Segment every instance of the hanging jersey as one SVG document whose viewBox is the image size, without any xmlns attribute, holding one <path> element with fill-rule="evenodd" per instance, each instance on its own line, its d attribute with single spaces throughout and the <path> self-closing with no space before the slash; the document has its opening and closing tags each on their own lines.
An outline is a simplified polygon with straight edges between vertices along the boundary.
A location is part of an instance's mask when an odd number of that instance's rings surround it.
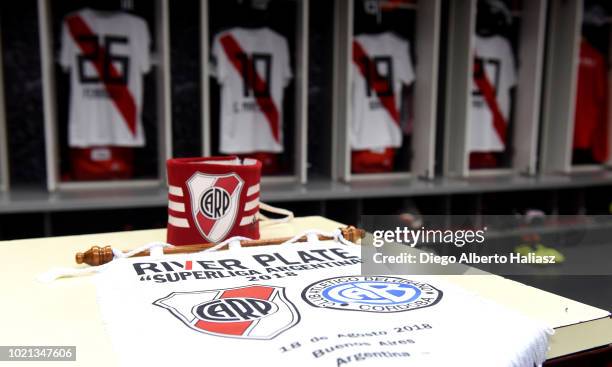
<svg viewBox="0 0 612 367">
<path fill-rule="evenodd" d="M 282 106 L 284 89 L 289 83 L 292 77 L 288 45 L 284 37 L 268 28 L 253 29 L 233 28 L 215 35 L 212 48 L 213 64 L 213 74 L 221 86 L 220 139 L 220 152 L 227 154 L 239 154 L 257 152 L 283 152 L 283 136 L 282 132 L 283 110 Z"/>
<path fill-rule="evenodd" d="M 150 39 L 146 23 L 143 19 L 126 13 L 95 11 L 87 8 L 70 14 L 65 17 L 62 27 L 60 63 L 65 70 L 70 70 L 71 86 L 69 121 L 69 146 L 82 148 L 104 145 L 131 147 L 143 146 L 145 141 L 141 119 L 142 101 L 142 75 L 150 70 L 149 44 Z"/>
<path fill-rule="evenodd" d="M 400 126 L 400 109 L 401 87 L 412 83 L 415 78 L 410 58 L 409 43 L 391 32 L 386 32 L 379 34 L 364 34 L 355 36 L 353 43 L 352 72 L 352 104 L 351 145 L 353 150 L 380 149 L 391 147 L 400 147 L 402 143 L 402 132 Z"/>
<path fill-rule="evenodd" d="M 573 144 L 573 149 L 590 149 L 593 157 L 597 162 L 604 162 L 608 155 L 608 135 L 607 130 L 608 126 L 607 71 L 604 56 L 587 42 L 583 40 L 581 44 L 576 102 L 575 121 Z"/>
<path fill-rule="evenodd" d="M 511 46 L 508 40 L 500 36 L 482 37 L 476 35 L 475 44 L 474 75 L 472 81 L 472 99 L 471 118 L 468 147 L 470 152 L 499 152 L 505 150 L 507 125 L 510 113 L 510 89 L 517 84 L 517 79 L 514 58 Z"/>
</svg>

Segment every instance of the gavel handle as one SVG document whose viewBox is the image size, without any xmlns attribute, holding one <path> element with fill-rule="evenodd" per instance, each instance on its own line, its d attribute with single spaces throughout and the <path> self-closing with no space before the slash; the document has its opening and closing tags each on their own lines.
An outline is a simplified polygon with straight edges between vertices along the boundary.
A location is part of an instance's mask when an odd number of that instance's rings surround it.
<svg viewBox="0 0 612 367">
<path fill-rule="evenodd" d="M 105 264 L 111 261 L 114 257 L 111 246 L 99 247 L 101 246 L 94 246 L 82 253 L 80 252 L 76 254 L 75 259 L 77 264 L 87 264 L 91 266 L 96 266 Z M 164 254 L 181 254 L 199 252 L 218 245 L 214 243 L 205 243 L 203 244 L 169 247 L 164 249 Z M 284 243 L 293 237 L 284 237 L 278 238 L 254 240 L 247 240 L 239 241 L 242 247 L 251 247 L 272 245 Z M 354 243 L 365 236 L 365 230 L 353 226 L 349 226 L 341 229 L 343 237 L 347 240 Z M 132 255 L 136 257 L 150 256 L 150 251 L 146 250 Z M 318 235 L 318 240 L 321 241 L 333 240 L 335 237 Z M 294 242 L 306 242 L 308 237 L 302 236 Z"/>
</svg>

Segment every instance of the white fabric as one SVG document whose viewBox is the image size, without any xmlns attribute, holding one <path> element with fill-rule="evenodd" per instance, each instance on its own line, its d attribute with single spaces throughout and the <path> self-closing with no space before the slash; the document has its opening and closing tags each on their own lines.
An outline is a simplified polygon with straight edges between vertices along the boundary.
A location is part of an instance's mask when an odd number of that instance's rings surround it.
<svg viewBox="0 0 612 367">
<path fill-rule="evenodd" d="M 115 260 L 95 278 L 101 311 L 120 364 L 124 366 L 145 365 L 159 366 L 204 364 L 209 365 L 248 366 L 384 366 L 520 366 L 531 367 L 544 361 L 548 344 L 548 329 L 512 311 L 469 294 L 434 277 L 420 276 L 396 276 L 398 282 L 416 282 L 425 288 L 415 300 L 405 303 L 411 295 L 405 285 L 397 286 L 390 277 L 368 278 L 367 282 L 344 289 L 347 283 L 339 282 L 340 288 L 312 285 L 325 279 L 352 276 L 360 280 L 360 247 L 329 242 L 244 248 L 184 255 L 170 255 L 161 259 L 137 258 Z M 265 299 L 274 303 L 266 309 L 229 308 L 228 299 L 235 303 L 254 302 L 246 298 L 228 298 L 225 292 L 250 291 L 257 288 L 276 289 L 274 296 Z M 328 297 L 347 297 L 351 303 L 334 308 L 316 307 L 309 303 L 326 289 Z M 228 336 L 230 328 L 239 325 L 229 319 L 241 314 L 257 318 L 241 326 L 240 336 Z M 354 307 L 385 308 L 398 311 L 384 313 L 356 311 Z M 208 325 L 212 316 L 218 328 L 213 333 Z M 397 300 L 396 305 L 383 305 L 388 300 Z"/>
<path fill-rule="evenodd" d="M 289 83 L 292 77 L 288 43 L 283 36 L 268 28 L 249 29 L 241 28 L 233 28 L 215 35 L 212 47 L 213 64 L 211 68 L 211 72 L 221 86 L 220 133 L 220 152 L 228 154 L 237 154 L 257 152 L 283 152 L 283 145 L 282 127 L 283 117 L 283 97 L 284 89 Z M 243 75 L 237 69 L 228 56 L 220 40 L 224 35 L 231 35 L 254 65 L 258 76 L 269 84 L 269 92 L 279 114 L 279 122 L 280 142 L 275 140 L 267 118 L 258 105 L 252 89 L 246 88 Z M 269 77 L 266 81 L 266 66 L 269 60 Z M 252 59 L 255 53 L 256 59 Z"/>
<path fill-rule="evenodd" d="M 48 271 L 38 275 L 37 280 L 43 283 L 49 283 L 58 279 L 68 277 L 72 277 L 84 275 L 101 272 L 107 267 L 114 263 L 111 262 L 97 266 L 67 267 L 59 267 L 53 268 Z M 150 258 L 156 258 L 163 255 L 163 248 L 173 247 L 175 246 L 162 242 L 152 242 L 147 244 L 126 252 L 113 248 L 112 247 L 113 259 L 128 258 L 133 256 L 138 253 L 146 251 L 150 251 Z"/>
<path fill-rule="evenodd" d="M 127 86 L 134 99 L 137 111 L 136 126 L 136 134 L 132 133 L 116 105 L 108 95 L 100 76 L 92 62 L 83 58 L 83 53 L 72 36 L 66 23 L 62 24 L 61 47 L 59 61 L 63 68 L 70 71 L 71 89 L 69 119 L 69 146 L 84 148 L 99 145 L 134 147 L 144 146 L 145 140 L 141 118 L 142 102 L 142 75 L 151 69 L 149 52 L 150 38 L 146 23 L 142 18 L 122 12 L 105 12 L 86 8 L 68 15 L 79 15 L 98 38 L 97 44 L 106 50 L 107 55 L 115 60 L 110 62 L 122 76 L 127 74 Z M 80 76 L 80 67 L 85 77 L 93 81 L 83 83 Z M 113 42 L 112 37 L 125 37 L 126 41 Z M 127 59 L 127 63 L 116 61 L 123 57 Z M 123 70 L 125 65 L 129 65 L 127 70 Z M 109 36 L 112 41 L 107 44 Z"/>
<path fill-rule="evenodd" d="M 517 83 L 517 78 L 513 53 L 509 41 L 503 37 L 495 35 L 490 37 L 484 37 L 476 36 L 475 43 L 475 58 L 482 60 L 486 76 L 496 92 L 496 101 L 507 124 L 510 112 L 510 91 Z M 470 152 L 495 152 L 504 151 L 505 143 L 500 138 L 493 125 L 493 116 L 489 107 L 472 79 L 472 101 L 470 131 L 468 144 Z"/>
<path fill-rule="evenodd" d="M 368 83 L 357 65 L 352 60 L 352 81 L 351 85 L 352 93 L 352 102 L 351 145 L 354 150 L 373 149 L 380 149 L 390 147 L 400 147 L 402 143 L 402 132 L 399 125 L 382 105 L 375 91 L 370 89 L 368 97 Z M 390 32 L 385 32 L 378 34 L 362 34 L 354 37 L 354 41 L 362 47 L 369 59 L 375 63 L 377 73 L 381 76 L 389 76 L 392 82 L 393 94 L 397 110 L 400 111 L 402 85 L 410 85 L 415 79 L 413 67 L 411 62 L 409 42 Z M 379 62 L 374 61 L 375 57 Z"/>
</svg>

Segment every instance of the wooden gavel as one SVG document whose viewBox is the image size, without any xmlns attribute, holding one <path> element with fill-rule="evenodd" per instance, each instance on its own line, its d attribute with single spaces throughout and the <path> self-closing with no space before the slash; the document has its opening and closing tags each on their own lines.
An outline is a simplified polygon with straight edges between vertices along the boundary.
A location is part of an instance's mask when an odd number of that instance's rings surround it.
<svg viewBox="0 0 612 367">
<path fill-rule="evenodd" d="M 92 246 L 88 251 L 76 253 L 75 259 L 77 264 L 87 264 L 91 266 L 96 266 L 105 264 L 113 260 L 114 256 L 111 246 L 99 247 L 101 246 Z M 164 249 L 164 254 L 179 254 L 199 252 L 217 245 L 216 243 L 199 244 L 182 246 L 169 247 Z M 277 238 L 254 240 L 247 240 L 239 241 L 242 247 L 250 247 L 272 245 L 284 243 L 293 237 L 284 237 L 282 238 Z M 352 226 L 348 226 L 340 229 L 342 237 L 348 241 L 355 243 L 359 240 L 365 237 L 365 230 Z M 319 241 L 333 240 L 335 237 L 329 236 L 317 235 Z M 146 250 L 132 255 L 137 257 L 150 255 L 150 251 Z M 308 237 L 302 236 L 294 242 L 306 242 Z"/>
</svg>

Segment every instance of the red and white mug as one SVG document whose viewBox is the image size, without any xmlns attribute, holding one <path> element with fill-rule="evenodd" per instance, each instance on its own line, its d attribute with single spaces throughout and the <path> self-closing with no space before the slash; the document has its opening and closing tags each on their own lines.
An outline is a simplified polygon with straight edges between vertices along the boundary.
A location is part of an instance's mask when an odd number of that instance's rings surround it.
<svg viewBox="0 0 612 367">
<path fill-rule="evenodd" d="M 255 239 L 260 238 L 258 221 L 261 169 L 261 162 L 254 159 L 240 159 L 234 156 L 225 157 L 177 158 L 167 160 L 168 184 L 169 184 L 168 209 L 167 242 L 174 245 L 187 245 L 208 242 L 218 243 L 228 238 L 239 236 Z"/>
</svg>

